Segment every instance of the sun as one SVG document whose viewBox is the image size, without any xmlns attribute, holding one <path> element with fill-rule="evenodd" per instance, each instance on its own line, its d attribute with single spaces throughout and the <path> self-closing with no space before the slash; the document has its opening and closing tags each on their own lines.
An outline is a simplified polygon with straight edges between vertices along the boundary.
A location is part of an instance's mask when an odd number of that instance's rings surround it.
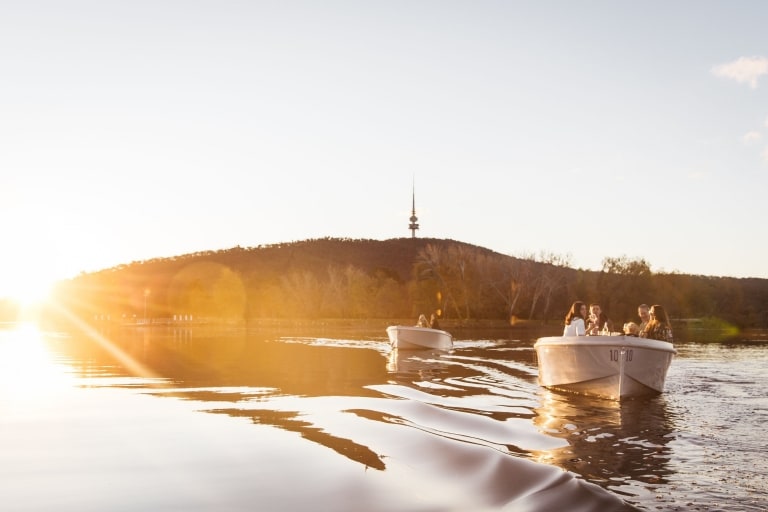
<svg viewBox="0 0 768 512">
<path fill-rule="evenodd" d="M 52 290 L 54 281 L 51 277 L 39 272 L 6 272 L 5 275 L 0 276 L 0 298 L 4 298 L 13 302 L 23 309 L 43 305 L 48 301 Z"/>
</svg>

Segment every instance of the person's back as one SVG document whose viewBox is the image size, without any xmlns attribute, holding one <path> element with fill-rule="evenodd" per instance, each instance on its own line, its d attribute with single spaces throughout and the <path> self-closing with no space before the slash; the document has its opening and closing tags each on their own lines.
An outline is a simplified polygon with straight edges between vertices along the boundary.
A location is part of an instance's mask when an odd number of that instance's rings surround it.
<svg viewBox="0 0 768 512">
<path fill-rule="evenodd" d="M 638 325 L 634 322 L 629 322 L 624 324 L 623 329 L 624 334 L 627 336 L 637 337 L 640 332 Z"/>
</svg>

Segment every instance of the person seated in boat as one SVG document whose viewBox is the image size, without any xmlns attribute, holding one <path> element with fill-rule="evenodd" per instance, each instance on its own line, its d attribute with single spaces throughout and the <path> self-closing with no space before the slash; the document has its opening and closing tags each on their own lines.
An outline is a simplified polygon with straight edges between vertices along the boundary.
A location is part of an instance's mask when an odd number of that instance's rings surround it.
<svg viewBox="0 0 768 512">
<path fill-rule="evenodd" d="M 433 329 L 440 329 L 440 327 L 436 314 L 433 313 L 430 317 L 429 323 L 429 327 Z"/>
<path fill-rule="evenodd" d="M 649 312 L 650 308 L 647 304 L 642 304 L 638 306 L 638 315 L 640 319 L 639 331 L 642 331 L 647 325 L 650 320 Z"/>
<path fill-rule="evenodd" d="M 634 337 L 638 337 L 640 332 L 639 326 L 634 322 L 631 321 L 624 324 L 623 329 L 624 335 Z"/>
<path fill-rule="evenodd" d="M 429 324 L 425 315 L 421 314 L 418 319 L 416 326 L 419 327 L 429 328 Z"/>
<path fill-rule="evenodd" d="M 585 303 L 580 301 L 576 301 L 572 305 L 569 311 L 565 317 L 563 336 L 583 336 L 586 334 L 585 323 L 585 319 L 587 312 L 587 307 Z"/>
<path fill-rule="evenodd" d="M 592 303 L 589 307 L 590 312 L 589 319 L 586 328 L 587 335 L 599 335 L 605 328 L 609 332 L 613 330 L 612 322 L 602 310 L 600 304 L 596 303 Z"/>
<path fill-rule="evenodd" d="M 640 337 L 665 341 L 671 343 L 673 342 L 673 335 L 670 321 L 664 308 L 660 305 L 652 305 L 649 311 L 650 319 L 647 325 L 640 333 Z"/>
</svg>

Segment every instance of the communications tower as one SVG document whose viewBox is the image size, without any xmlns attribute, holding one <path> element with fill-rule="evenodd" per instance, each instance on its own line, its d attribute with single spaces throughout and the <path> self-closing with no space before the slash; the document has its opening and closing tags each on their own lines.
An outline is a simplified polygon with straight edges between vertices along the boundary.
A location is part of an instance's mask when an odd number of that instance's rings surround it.
<svg viewBox="0 0 768 512">
<path fill-rule="evenodd" d="M 412 194 L 412 212 L 411 212 L 409 228 L 412 233 L 412 238 L 415 238 L 416 232 L 419 228 L 419 224 L 417 223 L 418 219 L 416 215 L 415 208 L 415 185 L 414 183 Z"/>
</svg>

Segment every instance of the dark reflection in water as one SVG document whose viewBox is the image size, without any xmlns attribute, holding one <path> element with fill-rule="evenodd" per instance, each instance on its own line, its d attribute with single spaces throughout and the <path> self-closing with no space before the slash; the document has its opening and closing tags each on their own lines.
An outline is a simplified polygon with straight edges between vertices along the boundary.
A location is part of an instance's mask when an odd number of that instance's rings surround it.
<svg viewBox="0 0 768 512">
<path fill-rule="evenodd" d="M 343 438 L 332 435 L 315 426 L 310 422 L 299 420 L 301 413 L 297 411 L 290 412 L 284 411 L 248 411 L 237 409 L 214 409 L 209 412 L 226 414 L 231 416 L 251 418 L 254 423 L 274 426 L 288 431 L 300 433 L 303 438 L 327 447 L 339 454 L 363 465 L 367 468 L 382 470 L 386 468 L 381 455 L 374 452 L 367 447 L 357 443 L 350 439 Z M 360 411 L 361 416 L 366 416 L 366 411 Z M 385 420 L 380 417 L 375 419 L 382 421 Z"/>
<path fill-rule="evenodd" d="M 728 396 L 747 397 L 743 415 L 758 413 L 765 419 L 766 404 L 755 369 L 745 381 L 727 377 L 740 372 L 737 366 L 718 366 L 729 348 L 714 349 L 702 367 L 700 350 L 682 347 L 670 371 L 666 394 L 621 403 L 550 392 L 538 386 L 533 340 L 552 333 L 520 330 L 461 332 L 453 351 L 390 351 L 383 330 L 324 332 L 322 337 L 308 331 L 169 329 L 152 328 L 105 332 L 54 340 L 50 348 L 80 377 L 82 387 L 132 388 L 153 396 L 182 401 L 201 411 L 291 433 L 334 456 L 384 476 L 424 464 L 430 477 L 456 491 L 459 497 L 419 498 L 405 494 L 368 510 L 473 510 L 507 506 L 514 510 L 622 510 L 634 506 L 647 510 L 762 510 L 766 490 L 737 478 L 727 494 L 698 487 L 699 465 L 708 463 L 699 452 L 701 443 L 711 442 L 712 432 L 695 419 L 706 415 L 696 409 L 700 403 L 714 419 L 719 388 L 711 385 L 719 378 L 728 384 Z M 746 439 L 741 457 L 752 464 L 751 475 L 765 476 L 767 464 L 756 461 Z M 721 450 L 728 450 L 728 435 L 720 435 Z M 601 494 L 582 482 L 592 483 L 608 491 Z M 456 500 L 451 508 L 440 505 L 439 499 Z M 390 483 L 368 492 L 384 494 Z M 406 489 L 419 487 L 405 476 Z M 296 443 L 289 451 L 310 451 Z M 472 467 L 483 469 L 469 477 L 465 473 Z M 735 438 L 748 439 L 736 426 Z M 369 496 L 355 503 L 370 505 Z M 697 376 L 705 367 L 709 378 Z M 353 503 L 340 508 L 354 510 Z M 281 503 L 291 510 L 291 501 Z M 745 386 L 752 391 L 737 392 Z"/>
<path fill-rule="evenodd" d="M 666 476 L 671 473 L 668 463 L 672 451 L 668 445 L 672 437 L 673 427 L 664 396 L 625 401 L 620 403 L 606 400 L 596 400 L 580 396 L 563 394 L 542 390 L 540 406 L 536 408 L 534 423 L 547 433 L 567 441 L 567 446 L 538 454 L 539 459 L 582 475 L 589 480 L 617 490 L 626 485 L 631 496 L 631 485 L 652 484 L 658 485 L 666 483 Z"/>
</svg>

